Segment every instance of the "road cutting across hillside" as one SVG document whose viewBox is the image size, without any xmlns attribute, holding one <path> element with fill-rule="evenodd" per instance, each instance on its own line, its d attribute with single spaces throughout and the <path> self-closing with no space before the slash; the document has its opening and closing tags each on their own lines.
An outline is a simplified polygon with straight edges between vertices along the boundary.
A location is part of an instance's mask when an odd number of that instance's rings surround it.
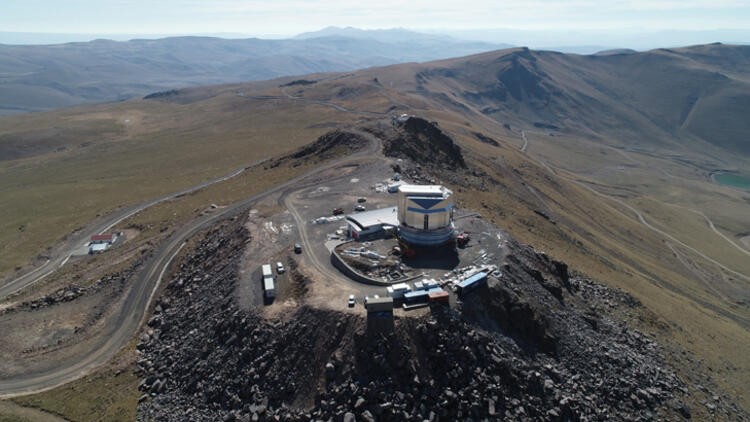
<svg viewBox="0 0 750 422">
<path fill-rule="evenodd" d="M 153 200 L 117 211 L 107 216 L 100 221 L 93 223 L 91 227 L 72 235 L 66 242 L 55 249 L 43 264 L 18 277 L 7 282 L 0 287 L 0 300 L 36 283 L 58 270 L 69 260 L 75 250 L 85 243 L 91 234 L 99 234 L 109 230 L 124 220 L 144 210 L 168 200 L 180 197 L 221 182 L 226 181 L 240 175 L 248 168 L 258 164 L 263 161 L 259 161 L 248 166 L 241 167 L 226 175 Z"/>
<path fill-rule="evenodd" d="M 350 155 L 321 166 L 300 176 L 278 185 L 271 189 L 225 207 L 213 214 L 202 217 L 179 229 L 155 250 L 152 256 L 131 283 L 132 285 L 121 301 L 120 307 L 111 318 L 107 319 L 96 340 L 85 354 L 61 363 L 52 369 L 8 377 L 0 380 L 0 399 L 45 391 L 82 377 L 97 367 L 106 363 L 133 337 L 143 322 L 153 293 L 158 287 L 158 283 L 176 254 L 190 237 L 220 220 L 236 215 L 249 208 L 258 201 L 271 195 L 305 186 L 305 180 L 335 168 L 383 158 L 379 153 L 381 146 L 380 141 L 372 135 L 367 134 L 368 144 L 360 150 Z M 110 217 L 108 225 L 122 216 L 119 212 L 117 216 Z"/>
</svg>

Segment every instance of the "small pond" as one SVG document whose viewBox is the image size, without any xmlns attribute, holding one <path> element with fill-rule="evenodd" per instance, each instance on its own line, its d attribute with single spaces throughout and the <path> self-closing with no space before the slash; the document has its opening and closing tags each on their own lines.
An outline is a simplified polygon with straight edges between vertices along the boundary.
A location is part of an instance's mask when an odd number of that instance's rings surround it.
<svg viewBox="0 0 750 422">
<path fill-rule="evenodd" d="M 748 190 L 750 190 L 750 176 L 743 175 L 734 173 L 717 173 L 712 176 L 714 181 L 715 182 L 722 185 Z"/>
</svg>

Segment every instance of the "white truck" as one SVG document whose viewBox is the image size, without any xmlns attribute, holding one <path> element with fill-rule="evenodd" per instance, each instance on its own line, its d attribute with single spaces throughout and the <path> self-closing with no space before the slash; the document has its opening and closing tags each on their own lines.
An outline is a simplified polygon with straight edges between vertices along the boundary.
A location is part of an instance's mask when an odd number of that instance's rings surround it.
<svg viewBox="0 0 750 422">
<path fill-rule="evenodd" d="M 263 284 L 264 294 L 267 299 L 271 299 L 275 297 L 276 293 L 275 292 L 274 275 L 270 264 L 262 264 L 262 270 Z"/>
</svg>

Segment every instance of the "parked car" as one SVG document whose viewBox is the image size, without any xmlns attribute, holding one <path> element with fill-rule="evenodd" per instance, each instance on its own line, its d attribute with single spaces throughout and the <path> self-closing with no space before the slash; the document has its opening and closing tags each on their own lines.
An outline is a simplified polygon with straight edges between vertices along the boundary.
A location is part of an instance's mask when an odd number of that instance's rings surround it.
<svg viewBox="0 0 750 422">
<path fill-rule="evenodd" d="M 333 216 L 345 214 L 343 208 L 334 208 L 332 212 Z"/>
<path fill-rule="evenodd" d="M 355 296 L 352 294 L 350 294 L 348 300 L 348 307 L 354 307 L 356 302 Z"/>
<path fill-rule="evenodd" d="M 365 211 L 366 209 L 366 207 L 365 206 L 360 204 L 361 205 L 357 205 L 354 209 L 354 211 L 359 212 Z"/>
<path fill-rule="evenodd" d="M 282 274 L 285 272 L 285 268 L 282 262 L 277 262 L 276 265 L 276 269 L 278 274 Z"/>
<path fill-rule="evenodd" d="M 294 246 L 294 251 L 296 254 L 300 254 L 302 251 L 302 247 L 299 243 L 295 243 Z"/>
<path fill-rule="evenodd" d="M 360 203 L 364 203 L 366 202 L 366 198 L 365 197 L 362 197 L 358 198 L 357 202 Z"/>
</svg>

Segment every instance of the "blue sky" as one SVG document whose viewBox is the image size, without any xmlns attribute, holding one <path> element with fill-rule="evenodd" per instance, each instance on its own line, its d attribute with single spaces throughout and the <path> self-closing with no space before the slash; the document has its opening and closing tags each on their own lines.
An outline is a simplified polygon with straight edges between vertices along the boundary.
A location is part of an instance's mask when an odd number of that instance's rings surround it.
<svg viewBox="0 0 750 422">
<path fill-rule="evenodd" d="M 416 30 L 453 31 L 501 28 L 527 32 L 633 34 L 666 30 L 703 32 L 729 29 L 750 32 L 750 0 L 669 0 L 665 1 L 631 0 L 578 0 L 562 1 L 540 0 L 479 0 L 475 1 L 415 0 L 381 0 L 366 2 L 334 0 L 98 0 L 0 0 L 0 32 L 36 32 L 62 34 L 147 34 L 151 35 L 208 34 L 222 33 L 251 36 L 288 36 L 329 26 L 351 26 L 368 29 L 401 27 Z M 749 40 L 715 40 L 717 41 L 750 41 Z"/>
</svg>

